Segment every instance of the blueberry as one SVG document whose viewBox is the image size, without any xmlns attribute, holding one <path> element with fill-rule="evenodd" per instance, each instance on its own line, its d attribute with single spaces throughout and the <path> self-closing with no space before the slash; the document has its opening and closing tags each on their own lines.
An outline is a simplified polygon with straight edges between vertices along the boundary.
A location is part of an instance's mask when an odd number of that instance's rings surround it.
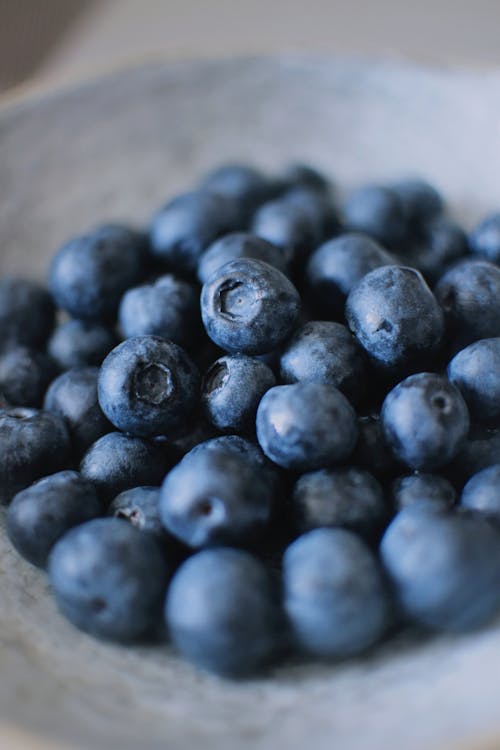
<svg viewBox="0 0 500 750">
<path fill-rule="evenodd" d="M 500 268 L 486 261 L 472 260 L 462 262 L 445 273 L 438 282 L 435 291 L 437 297 L 444 310 L 448 328 L 453 337 L 456 350 L 480 339 L 500 336 Z"/>
<path fill-rule="evenodd" d="M 400 470 L 399 463 L 392 453 L 385 439 L 382 428 L 379 414 L 375 413 L 358 418 L 358 439 L 351 460 L 353 464 L 371 473 L 380 480 L 385 480 L 396 475 Z"/>
<path fill-rule="evenodd" d="M 376 364 L 383 368 L 396 369 L 421 366 L 423 357 L 428 357 L 438 349 L 444 332 L 444 323 L 442 310 L 420 273 L 414 269 L 402 266 L 384 266 L 369 273 L 351 290 L 346 303 L 346 317 L 350 328 Z"/>
<path fill-rule="evenodd" d="M 263 565 L 246 552 L 229 548 L 218 548 L 202 551 L 188 559 L 179 569 L 172 579 L 167 598 L 165 612 L 168 629 L 173 642 L 184 657 L 202 669 L 232 678 L 246 676 L 259 670 L 274 657 L 283 638 L 282 617 L 274 587 Z"/>
<path fill-rule="evenodd" d="M 287 200 L 284 196 L 261 205 L 254 217 L 250 231 L 281 249 L 287 265 L 292 266 L 301 262 L 323 238 L 321 228 L 313 219 L 312 212 L 306 209 L 302 210 L 294 200 Z"/>
<path fill-rule="evenodd" d="M 463 230 L 455 223 L 444 217 L 427 225 L 419 236 L 415 246 L 406 256 L 407 263 L 420 270 L 427 280 L 434 283 L 442 276 L 449 266 L 462 259 L 468 252 L 467 238 Z"/>
<path fill-rule="evenodd" d="M 170 274 L 159 278 L 153 283 L 128 290 L 122 299 L 119 310 L 119 321 L 122 332 L 125 338 L 137 336 L 152 335 L 168 339 L 181 346 L 188 347 L 197 341 L 201 324 L 199 306 L 199 293 L 195 286 Z"/>
<path fill-rule="evenodd" d="M 301 163 L 292 163 L 287 166 L 280 178 L 283 184 L 289 189 L 297 187 L 302 187 L 328 194 L 331 189 L 331 184 L 329 179 L 315 168 L 309 165 Z"/>
<path fill-rule="evenodd" d="M 273 192 L 273 184 L 264 174 L 254 167 L 244 164 L 235 163 L 221 166 L 208 173 L 201 182 L 201 187 L 235 201 L 241 214 L 242 222 L 246 223 L 257 206 L 269 198 Z"/>
<path fill-rule="evenodd" d="M 118 518 L 94 519 L 71 530 L 55 545 L 49 560 L 49 572 L 50 582 L 59 610 L 75 627 L 100 638 L 121 642 L 129 642 L 147 639 L 158 634 L 161 627 L 162 606 L 168 581 L 169 571 L 157 542 L 151 535 L 145 534 Z"/>
<path fill-rule="evenodd" d="M 103 509 L 92 484 L 74 471 L 63 471 L 41 479 L 16 495 L 9 506 L 6 516 L 6 529 L 12 544 L 21 555 L 34 565 L 45 567 L 50 552 L 55 543 L 70 529 L 102 514 Z"/>
<path fill-rule="evenodd" d="M 8 402 L 15 406 L 22 406 L 37 407 L 41 406 L 46 388 L 57 373 L 55 364 L 47 354 L 22 346 L 11 348 L 0 355 L 0 391 Z"/>
<path fill-rule="evenodd" d="M 292 510 L 295 528 L 300 534 L 321 527 L 342 527 L 368 537 L 375 537 L 383 527 L 387 519 L 387 512 L 382 488 L 375 478 L 367 472 L 354 467 L 340 469 L 316 471 L 302 475 L 294 486 L 292 498 Z"/>
<path fill-rule="evenodd" d="M 165 262 L 175 271 L 183 273 L 194 273 L 201 255 L 214 240 L 226 233 L 245 228 L 239 225 L 233 199 L 205 190 L 198 190 L 177 196 L 158 211 L 152 220 L 150 231 L 150 241 L 153 254 L 159 259 Z"/>
<path fill-rule="evenodd" d="M 405 379 L 389 392 L 383 404 L 381 415 L 382 425 L 387 443 L 397 458 L 413 469 L 430 470 L 448 463 L 456 454 L 465 440 L 469 427 L 469 414 L 465 403 L 458 389 L 445 378 L 433 373 L 418 373 Z"/>
<path fill-rule="evenodd" d="M 165 538 L 166 534 L 159 513 L 159 507 L 160 487 L 143 486 L 129 489 L 122 492 L 114 499 L 109 508 L 108 515 L 126 520 L 141 531 L 150 533 L 161 540 Z"/>
<path fill-rule="evenodd" d="M 369 390 L 366 358 L 364 352 L 346 327 L 338 323 L 326 321 L 311 321 L 300 327 L 286 344 L 281 357 L 281 380 L 285 383 L 305 382 L 329 384 L 335 386 L 351 401 L 358 402 Z"/>
<path fill-rule="evenodd" d="M 472 253 L 496 264 L 500 265 L 500 212 L 486 216 L 471 232 L 469 240 Z"/>
<path fill-rule="evenodd" d="M 416 178 L 399 181 L 391 186 L 392 190 L 397 196 L 402 206 L 405 219 L 412 229 L 418 230 L 434 220 L 440 217 L 444 210 L 444 202 L 442 197 L 434 187 L 424 180 Z"/>
<path fill-rule="evenodd" d="M 319 247 L 310 257 L 306 271 L 306 280 L 309 294 L 313 306 L 331 317 L 342 317 L 347 296 L 356 284 L 368 273 L 381 266 L 394 264 L 395 258 L 366 234 L 348 233 L 328 241 Z"/>
<path fill-rule="evenodd" d="M 43 348 L 54 326 L 55 310 L 50 294 L 41 286 L 34 282 L 14 277 L 0 278 L 0 345 L 23 345 L 36 348 Z"/>
<path fill-rule="evenodd" d="M 472 417 L 480 421 L 496 422 L 500 421 L 500 337 L 479 340 L 457 353 L 448 366 L 448 377 L 460 390 L 469 408 Z"/>
<path fill-rule="evenodd" d="M 282 344 L 291 333 L 297 324 L 300 312 L 300 298 L 297 291 L 290 281 L 278 270 L 263 262 L 251 259 L 241 259 L 228 263 L 213 274 L 203 287 L 201 297 L 201 307 L 203 322 L 210 338 L 228 352 L 241 352 L 247 354 L 258 354 L 268 352 Z"/>
<path fill-rule="evenodd" d="M 97 394 L 98 368 L 87 367 L 67 371 L 54 380 L 50 386 L 45 396 L 44 407 L 47 411 L 58 415 L 63 418 L 68 428 L 74 450 L 80 456 L 89 446 L 105 434 L 112 430 L 112 426 L 105 417 L 99 405 Z"/>
<path fill-rule="evenodd" d="M 125 490 L 135 487 L 145 485 L 155 486 L 160 484 L 169 466 L 169 459 L 161 445 L 138 438 L 124 435 L 118 432 L 112 432 L 102 437 L 91 446 L 83 457 L 80 468 L 82 476 L 92 482 L 103 499 L 109 501 Z"/>
<path fill-rule="evenodd" d="M 287 275 L 287 264 L 281 250 L 265 240 L 252 234 L 239 232 L 228 234 L 217 240 L 202 254 L 198 266 L 198 279 L 203 284 L 216 272 L 228 262 L 242 258 L 249 258 L 265 262 L 275 267 L 283 273 Z"/>
<path fill-rule="evenodd" d="M 64 467 L 70 448 L 69 435 L 63 420 L 59 416 L 33 409 L 23 408 L 0 409 L 0 503 L 8 503 L 16 493 L 27 487 L 42 476 L 58 471 Z"/>
<path fill-rule="evenodd" d="M 386 531 L 381 544 L 382 560 L 402 609 L 408 617 L 428 627 L 452 631 L 467 630 L 482 625 L 496 613 L 500 606 L 500 535 L 483 519 L 464 517 L 428 504 L 413 504 L 399 512 Z"/>
<path fill-rule="evenodd" d="M 487 467 L 498 463 L 500 452 L 500 427 L 493 428 L 482 425 L 472 425 L 468 436 L 453 460 L 446 468 L 447 477 L 455 484 L 460 486 L 472 476 Z"/>
<path fill-rule="evenodd" d="M 64 370 L 89 366 L 99 366 L 109 351 L 117 345 L 118 341 L 112 329 L 100 323 L 75 320 L 69 320 L 56 328 L 48 344 L 48 352 L 60 368 Z"/>
<path fill-rule="evenodd" d="M 160 515 L 164 525 L 172 534 L 191 547 L 200 547 L 217 544 L 240 544 L 259 537 L 266 531 L 273 517 L 275 502 L 275 488 L 267 473 L 259 470 L 258 466 L 243 453 L 231 449 L 203 448 L 203 443 L 184 456 L 181 462 L 170 471 L 163 483 L 160 499 Z"/>
<path fill-rule="evenodd" d="M 444 509 L 452 507 L 455 503 L 456 499 L 456 492 L 453 486 L 445 477 L 434 474 L 416 472 L 416 473 L 400 477 L 393 482 L 392 487 L 392 493 L 395 509 L 400 510 L 406 507 L 422 501 L 429 502 Z"/>
<path fill-rule="evenodd" d="M 98 383 L 98 395 L 101 408 L 111 423 L 120 430 L 141 437 L 151 437 L 164 434 L 171 434 L 183 425 L 197 404 L 199 396 L 199 373 L 186 352 L 174 343 L 152 336 L 142 336 L 128 339 L 117 347 L 107 356 L 101 368 Z"/>
<path fill-rule="evenodd" d="M 381 638 L 388 626 L 390 619 L 390 599 L 375 557 L 362 540 L 351 532 L 341 529 L 317 529 L 298 538 L 286 551 L 284 558 L 284 603 L 296 644 L 301 649 L 316 656 L 341 658 L 353 655 L 368 648 Z"/>
<path fill-rule="evenodd" d="M 273 462 L 285 468 L 301 471 L 309 471 L 327 467 L 345 460 L 351 455 L 357 438 L 357 426 L 355 412 L 343 394 L 334 387 L 326 384 L 300 382 L 292 385 L 277 386 L 267 391 L 260 403 L 257 413 L 257 436 L 263 451 Z"/>
<path fill-rule="evenodd" d="M 142 234 L 129 228 L 117 225 L 104 225 L 71 240 L 62 247 L 53 258 L 50 270 L 49 283 L 52 294 L 57 304 L 76 318 L 92 321 L 114 320 L 121 297 L 126 290 L 139 282 L 144 275 L 146 254 L 145 238 Z"/>
<path fill-rule="evenodd" d="M 283 195 L 282 200 L 295 208 L 296 212 L 306 216 L 308 218 L 313 230 L 313 247 L 324 241 L 328 237 L 334 235 L 339 230 L 339 217 L 327 191 L 315 189 L 302 185 L 293 188 L 289 190 Z M 301 256 L 297 256 L 295 260 L 301 260 Z"/>
<path fill-rule="evenodd" d="M 496 464 L 486 468 L 475 474 L 470 478 L 464 487 L 460 499 L 460 506 L 475 512 L 485 518 L 498 524 L 500 523 L 500 464 Z"/>
<path fill-rule="evenodd" d="M 234 354 L 225 356 L 217 360 L 209 369 L 204 378 L 202 392 L 202 403 L 208 419 L 219 431 L 232 433 L 251 432 L 255 426 L 255 419 L 258 405 L 262 397 L 267 390 L 275 385 L 276 381 L 274 374 L 266 364 L 254 358 L 241 354 Z"/>
<path fill-rule="evenodd" d="M 368 185 L 355 191 L 351 194 L 344 207 L 344 221 L 349 230 L 365 233 L 389 248 L 397 248 L 405 237 L 407 228 L 404 204 L 397 191 L 388 187 L 377 185 Z"/>
</svg>

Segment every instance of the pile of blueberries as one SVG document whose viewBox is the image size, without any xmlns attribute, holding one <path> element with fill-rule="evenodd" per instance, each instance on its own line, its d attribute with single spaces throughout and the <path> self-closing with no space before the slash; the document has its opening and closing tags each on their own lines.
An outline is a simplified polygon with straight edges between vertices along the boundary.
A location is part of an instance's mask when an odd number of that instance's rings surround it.
<svg viewBox="0 0 500 750">
<path fill-rule="evenodd" d="M 339 205 L 332 183 L 311 167 L 295 164 L 273 179 L 249 165 L 227 165 L 209 173 L 193 191 L 177 196 L 155 214 L 147 232 L 116 224 L 103 225 L 69 241 L 55 255 L 49 272 L 49 292 L 34 282 L 10 277 L 0 280 L 0 499 L 6 506 L 4 527 L 15 548 L 32 564 L 46 568 L 58 609 L 79 629 L 98 637 L 123 643 L 170 640 L 184 657 L 203 669 L 232 677 L 248 675 L 293 652 L 324 659 L 342 658 L 362 652 L 409 623 L 449 632 L 480 627 L 500 612 L 500 213 L 486 217 L 468 236 L 447 214 L 440 193 L 421 179 L 361 187 Z"/>
</svg>

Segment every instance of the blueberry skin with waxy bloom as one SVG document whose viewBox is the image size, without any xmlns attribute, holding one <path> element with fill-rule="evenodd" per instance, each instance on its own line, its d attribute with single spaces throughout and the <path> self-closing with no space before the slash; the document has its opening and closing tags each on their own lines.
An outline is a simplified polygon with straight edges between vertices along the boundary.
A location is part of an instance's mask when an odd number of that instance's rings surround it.
<svg viewBox="0 0 500 750">
<path fill-rule="evenodd" d="M 201 309 L 204 326 L 210 338 L 219 346 L 229 352 L 241 352 L 247 354 L 259 354 L 268 352 L 276 348 L 286 340 L 296 326 L 300 315 L 300 298 L 298 292 L 288 278 L 275 268 L 263 262 L 251 259 L 240 259 L 227 264 L 217 271 L 203 286 L 201 296 Z"/>
<path fill-rule="evenodd" d="M 99 323 L 72 319 L 58 326 L 51 337 L 48 344 L 48 352 L 61 369 L 65 370 L 90 366 L 99 366 L 110 350 L 118 344 L 118 340 L 111 327 Z"/>
<path fill-rule="evenodd" d="M 411 468 L 428 471 L 448 463 L 456 454 L 464 442 L 469 429 L 469 414 L 465 403 L 458 389 L 444 377 L 433 373 L 418 373 L 405 379 L 389 392 L 384 401 L 381 413 L 382 426 L 387 443 L 397 458 Z"/>
<path fill-rule="evenodd" d="M 385 266 L 370 272 L 352 289 L 347 299 L 345 313 L 349 327 L 375 363 L 383 369 L 396 370 L 421 366 L 422 358 L 431 356 L 439 348 L 444 332 L 444 317 L 440 306 L 420 273 L 414 269 L 403 266 Z"/>
<path fill-rule="evenodd" d="M 153 536 L 145 534 L 122 520 L 113 518 L 91 520 L 71 530 L 59 540 L 52 551 L 49 561 L 49 579 L 59 611 L 74 625 L 85 632 L 103 639 L 125 643 L 148 640 L 159 635 L 162 621 L 162 607 L 169 577 L 171 573 L 159 546 Z"/>
<path fill-rule="evenodd" d="M 71 528 L 103 514 L 103 507 L 91 482 L 81 477 L 77 472 L 67 470 L 45 477 L 17 494 L 9 505 L 6 517 L 6 527 L 9 538 L 18 552 L 32 564 L 42 567 L 46 565 L 50 551 L 59 538 Z"/>
<path fill-rule="evenodd" d="M 298 538 L 286 550 L 283 562 L 284 606 L 289 620 L 294 642 L 298 648 L 312 655 L 325 658 L 344 658 L 366 650 L 382 637 L 391 620 L 391 600 L 376 558 L 363 541 L 354 533 L 341 529 L 324 529 L 314 530 Z"/>
<path fill-rule="evenodd" d="M 500 211 L 487 216 L 474 228 L 469 237 L 469 241 L 471 252 L 478 256 L 498 265 L 500 265 Z"/>
<path fill-rule="evenodd" d="M 404 206 L 396 190 L 386 186 L 376 185 L 367 185 L 358 189 L 351 194 L 344 206 L 344 223 L 350 231 L 361 232 L 369 235 L 386 247 L 397 249 L 406 236 L 407 224 Z"/>
<path fill-rule="evenodd" d="M 252 233 L 280 248 L 288 266 L 293 266 L 305 259 L 312 250 L 324 238 L 321 231 L 310 211 L 301 208 L 297 205 L 297 201 L 287 200 L 285 195 L 263 204 L 258 210 L 253 218 L 251 229 Z"/>
<path fill-rule="evenodd" d="M 55 308 L 49 292 L 40 285 L 31 281 L 10 276 L 0 279 L 0 346 L 22 345 L 37 348 L 43 348 L 53 328 L 55 320 Z"/>
<path fill-rule="evenodd" d="M 142 336 L 128 339 L 113 350 L 102 363 L 98 383 L 98 397 L 101 408 L 111 423 L 120 430 L 139 437 L 150 437 L 171 434 L 183 426 L 197 404 L 199 398 L 200 378 L 196 367 L 185 351 L 174 343 L 152 336 Z"/>
<path fill-rule="evenodd" d="M 419 270 L 429 282 L 435 283 L 451 265 L 462 259 L 468 252 L 467 238 L 462 228 L 452 221 L 446 218 L 441 218 L 426 225 L 417 238 L 413 247 L 407 252 L 400 254 L 405 256 L 406 262 Z"/>
<path fill-rule="evenodd" d="M 409 178 L 401 180 L 391 185 L 391 189 L 397 196 L 402 207 L 405 219 L 411 230 L 418 232 L 424 228 L 431 222 L 437 219 L 442 215 L 445 205 L 442 197 L 435 187 L 424 180 L 417 177 L 418 178 Z"/>
<path fill-rule="evenodd" d="M 152 534 L 161 539 L 165 537 L 165 530 L 161 522 L 159 514 L 159 504 L 160 488 L 151 486 L 143 486 L 129 489 L 122 492 L 112 501 L 107 514 L 127 521 L 140 530 Z"/>
<path fill-rule="evenodd" d="M 357 439 L 357 424 L 355 412 L 349 402 L 339 390 L 330 385 L 300 382 L 292 385 L 275 386 L 266 393 L 259 404 L 256 423 L 258 441 L 264 453 L 275 463 L 284 468 L 300 471 L 311 471 L 327 467 L 345 460 L 351 455 Z"/>
<path fill-rule="evenodd" d="M 213 192 L 232 200 L 236 204 L 238 212 L 241 218 L 242 228 L 248 222 L 258 205 L 271 197 L 275 191 L 274 183 L 258 169 L 246 164 L 233 163 L 224 165 L 213 170 L 206 174 L 200 185 L 204 190 Z"/>
<path fill-rule="evenodd" d="M 34 349 L 21 346 L 16 346 L 0 354 L 0 392 L 8 402 L 14 406 L 40 407 L 47 387 L 57 373 L 56 365 L 48 355 Z"/>
<path fill-rule="evenodd" d="M 261 669 L 269 663 L 283 644 L 285 625 L 276 591 L 265 567 L 247 552 L 230 548 L 215 548 L 202 551 L 192 556 L 178 569 L 171 582 L 165 605 L 165 616 L 169 633 L 174 644 L 183 656 L 200 668 L 227 677 L 235 678 L 247 676 Z"/>
<path fill-rule="evenodd" d="M 250 258 L 262 261 L 277 268 L 283 273 L 287 275 L 287 265 L 284 255 L 279 248 L 263 239 L 252 234 L 239 232 L 228 234 L 215 241 L 201 256 L 198 266 L 198 280 L 203 284 L 217 271 L 228 262 L 242 258 Z"/>
<path fill-rule="evenodd" d="M 393 482 L 392 487 L 392 495 L 395 508 L 399 510 L 422 501 L 431 503 L 444 509 L 451 508 L 455 503 L 457 495 L 454 487 L 445 477 L 435 474 L 416 472 L 416 473 L 400 477 Z"/>
<path fill-rule="evenodd" d="M 482 339 L 468 346 L 457 353 L 448 365 L 448 377 L 460 390 L 468 406 L 472 417 L 478 421 L 491 423 L 500 422 L 500 337 L 487 339 Z"/>
<path fill-rule="evenodd" d="M 473 475 L 464 486 L 460 499 L 460 506 L 472 511 L 477 514 L 494 523 L 500 524 L 500 463 L 488 467 Z"/>
</svg>

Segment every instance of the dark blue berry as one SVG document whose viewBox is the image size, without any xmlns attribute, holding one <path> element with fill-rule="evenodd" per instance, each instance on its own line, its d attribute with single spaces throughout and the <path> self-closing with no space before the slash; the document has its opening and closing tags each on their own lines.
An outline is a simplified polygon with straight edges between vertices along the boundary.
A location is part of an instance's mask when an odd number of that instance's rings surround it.
<svg viewBox="0 0 500 750">
<path fill-rule="evenodd" d="M 429 502 L 444 509 L 452 507 L 455 503 L 456 499 L 456 492 L 453 486 L 445 477 L 434 474 L 416 472 L 416 473 L 400 477 L 393 482 L 392 487 L 392 495 L 395 508 L 399 510 L 420 502 Z"/>
<path fill-rule="evenodd" d="M 101 368 L 98 383 L 98 395 L 101 408 L 112 424 L 122 431 L 141 437 L 152 437 L 157 435 L 172 434 L 182 426 L 193 411 L 199 400 L 199 373 L 186 352 L 174 343 L 152 336 L 142 336 L 128 339 L 117 347 L 107 356 Z"/>
<path fill-rule="evenodd" d="M 457 353 L 448 366 L 448 377 L 460 390 L 468 406 L 472 417 L 480 421 L 495 422 L 500 421 L 500 337 L 479 340 Z"/>
<path fill-rule="evenodd" d="M 167 625 L 173 643 L 184 657 L 202 669 L 232 678 L 250 675 L 265 666 L 275 655 L 283 638 L 283 621 L 273 584 L 263 564 L 246 552 L 229 548 L 217 548 L 202 551 L 188 559 L 174 575 L 168 593 L 165 610 Z"/>
<path fill-rule="evenodd" d="M 108 515 L 126 520 L 141 531 L 150 533 L 161 540 L 165 538 L 166 533 L 159 514 L 159 507 L 160 487 L 144 486 L 129 489 L 122 492 L 114 499 L 109 508 Z"/>
<path fill-rule="evenodd" d="M 9 506 L 6 516 L 6 527 L 10 540 L 19 553 L 31 563 L 41 567 L 45 567 L 50 552 L 55 543 L 71 528 L 94 518 L 102 514 L 103 509 L 92 484 L 75 471 L 63 471 L 41 479 L 16 495 Z"/>
<path fill-rule="evenodd" d="M 367 234 L 385 246 L 397 249 L 405 237 L 407 228 L 405 210 L 403 203 L 399 196 L 397 191 L 390 188 L 378 185 L 368 185 L 353 192 L 348 199 L 344 207 L 344 219 L 346 227 L 351 231 L 361 232 Z"/>
<path fill-rule="evenodd" d="M 37 407 L 41 406 L 45 392 L 49 384 L 56 374 L 57 370 L 55 364 L 49 356 L 42 352 L 22 346 L 11 348 L 0 355 L 0 392 L 8 402 L 14 406 L 20 406 Z"/>
<path fill-rule="evenodd" d="M 154 537 L 143 533 L 122 520 L 111 518 L 93 520 L 69 531 L 54 547 L 49 560 L 49 572 L 50 582 L 59 610 L 75 626 L 88 633 L 101 638 L 121 642 L 144 640 L 158 634 L 161 628 L 161 615 L 169 574 L 165 559 Z"/>
<path fill-rule="evenodd" d="M 433 373 L 420 373 L 408 377 L 391 390 L 384 401 L 381 413 L 382 425 L 387 443 L 397 458 L 412 469 L 430 470 L 448 463 L 456 454 L 464 442 L 469 428 L 469 414 L 465 403 L 458 389 L 445 378 Z"/>
<path fill-rule="evenodd" d="M 34 282 L 14 277 L 0 278 L 0 346 L 13 345 L 23 345 L 36 348 L 43 348 L 54 326 L 55 310 L 50 294 L 41 286 Z"/>
<path fill-rule="evenodd" d="M 261 205 L 256 213 L 253 220 L 251 231 L 255 234 L 271 243 L 280 249 L 288 266 L 292 266 L 301 262 L 323 238 L 321 228 L 315 223 L 311 211 L 300 208 L 295 200 L 287 200 L 284 196 Z"/>
<path fill-rule="evenodd" d="M 422 366 L 422 358 L 427 358 L 439 348 L 444 331 L 444 322 L 442 310 L 420 273 L 414 269 L 402 266 L 385 266 L 370 272 L 352 289 L 347 299 L 345 314 L 350 328 L 376 364 L 383 368 L 400 369 Z"/>
<path fill-rule="evenodd" d="M 69 370 L 61 375 L 52 382 L 45 396 L 44 407 L 47 411 L 58 415 L 63 418 L 68 428 L 73 448 L 77 456 L 81 456 L 84 451 L 93 443 L 105 434 L 112 430 L 112 425 L 108 422 L 99 405 L 97 393 L 97 385 L 99 370 L 93 367 Z"/>
<path fill-rule="evenodd" d="M 470 248 L 473 253 L 493 263 L 500 265 L 500 212 L 489 215 L 483 219 L 474 229 L 471 233 L 469 238 Z"/>
<path fill-rule="evenodd" d="M 210 338 L 219 346 L 229 352 L 242 352 L 248 354 L 257 354 L 269 352 L 282 344 L 291 333 L 297 324 L 300 312 L 300 298 L 297 291 L 288 278 L 275 268 L 263 262 L 251 259 L 240 259 L 227 264 L 217 271 L 203 286 L 201 297 L 201 307 L 203 322 Z"/>
<path fill-rule="evenodd" d="M 455 223 L 444 217 L 427 225 L 418 237 L 415 246 L 408 253 L 404 253 L 407 263 L 418 269 L 428 281 L 435 283 L 450 266 L 464 257 L 468 251 L 467 239 L 463 230 Z"/>
<path fill-rule="evenodd" d="M 399 603 L 404 613 L 417 622 L 433 628 L 454 631 L 467 630 L 482 625 L 496 613 L 500 606 L 500 536 L 495 529 L 482 519 L 461 516 L 427 503 L 410 505 L 398 514 L 387 529 L 381 544 L 382 561 L 391 580 Z"/>
<path fill-rule="evenodd" d="M 337 233 L 339 226 L 339 220 L 337 212 L 329 196 L 327 191 L 310 188 L 304 185 L 300 185 L 289 190 L 283 195 L 282 200 L 294 207 L 297 213 L 307 217 L 313 229 L 313 247 L 315 247 L 329 237 Z M 300 255 L 295 257 L 295 261 L 303 260 Z"/>
<path fill-rule="evenodd" d="M 118 339 L 111 328 L 99 323 L 76 320 L 69 320 L 56 328 L 48 344 L 48 352 L 61 369 L 65 370 L 73 368 L 80 368 L 90 366 L 99 366 L 112 348 L 117 345 Z"/>
<path fill-rule="evenodd" d="M 414 230 L 419 230 L 427 224 L 441 216 L 444 210 L 444 202 L 442 197 L 434 187 L 422 179 L 416 178 L 399 181 L 391 186 L 392 191 L 396 193 L 402 206 L 405 219 L 408 225 Z"/>
<path fill-rule="evenodd" d="M 118 432 L 112 432 L 100 438 L 88 449 L 81 462 L 80 470 L 83 477 L 93 482 L 99 494 L 104 500 L 109 501 L 125 490 L 139 486 L 159 486 L 171 463 L 168 455 L 161 445 L 138 438 L 124 435 Z"/>
<path fill-rule="evenodd" d="M 381 638 L 388 626 L 391 612 L 390 599 L 376 559 L 370 550 L 361 539 L 351 532 L 341 529 L 317 529 L 298 538 L 286 551 L 283 563 L 284 593 L 284 603 L 296 645 L 301 649 L 315 656 L 343 658 L 365 650 Z"/>
<path fill-rule="evenodd" d="M 400 473 L 400 465 L 387 444 L 383 432 L 379 414 L 374 413 L 360 417 L 358 421 L 358 439 L 351 460 L 353 464 L 371 473 L 380 480 L 385 480 Z"/>
<path fill-rule="evenodd" d="M 310 257 L 306 271 L 306 281 L 311 303 L 315 308 L 332 317 L 339 317 L 343 315 L 344 307 L 347 296 L 356 284 L 368 273 L 381 266 L 394 264 L 396 258 L 365 234 L 349 233 L 328 241 L 319 247 Z"/>
<path fill-rule="evenodd" d="M 60 249 L 54 257 L 50 269 L 49 285 L 56 303 L 74 317 L 91 321 L 114 320 L 121 297 L 127 289 L 137 284 L 144 275 L 146 268 L 146 248 L 144 235 L 126 227 L 115 225 L 104 225 L 71 240 Z"/>
<path fill-rule="evenodd" d="M 460 506 L 472 511 L 497 524 L 500 524 L 500 463 L 488 467 L 473 475 L 464 486 L 460 499 Z"/>
<path fill-rule="evenodd" d="M 225 355 L 219 359 L 209 368 L 204 378 L 202 392 L 202 402 L 206 416 L 213 425 L 220 431 L 233 433 L 252 432 L 255 426 L 255 418 L 259 402 L 266 391 L 275 385 L 276 379 L 271 369 L 264 363 L 254 358 L 241 354 Z"/>
<path fill-rule="evenodd" d="M 211 191 L 230 199 L 235 202 L 241 216 L 242 226 L 246 224 L 258 205 L 271 197 L 274 191 L 273 183 L 259 170 L 249 165 L 236 163 L 234 164 L 227 164 L 215 169 L 207 174 L 201 182 L 201 187 L 206 190 Z"/>
<path fill-rule="evenodd" d="M 8 503 L 16 493 L 27 487 L 41 477 L 58 471 L 64 467 L 70 452 L 70 441 L 67 429 L 61 417 L 44 411 L 25 408 L 0 409 L 0 503 Z"/>
<path fill-rule="evenodd" d="M 348 329 L 339 323 L 327 321 L 311 321 L 298 328 L 285 346 L 280 360 L 281 380 L 285 383 L 305 382 L 329 384 L 335 386 L 352 402 L 357 402 L 369 393 L 366 355 Z"/>
<path fill-rule="evenodd" d="M 453 460 L 446 468 L 446 474 L 452 483 L 461 486 L 472 476 L 487 467 L 498 463 L 500 454 L 500 427 L 493 428 L 482 425 L 472 425 L 468 436 Z"/>
<path fill-rule="evenodd" d="M 228 262 L 242 258 L 249 258 L 265 262 L 275 267 L 283 273 L 287 274 L 287 264 L 281 250 L 265 240 L 252 234 L 246 233 L 232 233 L 224 236 L 214 242 L 201 256 L 198 266 L 198 279 L 203 284 L 216 272 Z"/>
<path fill-rule="evenodd" d="M 357 438 L 357 425 L 355 412 L 345 396 L 336 388 L 327 384 L 301 382 L 291 385 L 277 386 L 269 390 L 262 399 L 258 408 L 256 422 L 258 439 L 264 453 L 274 462 L 282 467 L 299 471 L 310 471 L 331 466 L 347 459 L 352 452 Z"/>
<path fill-rule="evenodd" d="M 331 189 L 331 182 L 326 176 L 313 167 L 309 165 L 301 163 L 293 163 L 287 166 L 280 178 L 283 184 L 289 189 L 297 187 L 302 187 L 328 194 Z"/>
</svg>

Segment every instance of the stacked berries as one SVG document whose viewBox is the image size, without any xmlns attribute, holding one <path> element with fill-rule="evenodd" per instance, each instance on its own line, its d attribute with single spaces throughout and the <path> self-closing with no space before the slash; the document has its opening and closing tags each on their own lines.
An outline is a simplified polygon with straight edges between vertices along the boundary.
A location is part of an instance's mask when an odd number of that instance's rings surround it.
<svg viewBox="0 0 500 750">
<path fill-rule="evenodd" d="M 169 639 L 185 657 L 203 669 L 232 677 L 248 675 L 295 650 L 329 660 L 361 653 L 409 622 L 437 630 L 458 631 L 479 627 L 500 611 L 500 213 L 485 218 L 469 235 L 447 216 L 440 193 L 422 180 L 364 186 L 338 207 L 330 181 L 310 167 L 296 164 L 274 179 L 247 165 L 229 165 L 211 172 L 190 192 L 175 197 L 156 213 L 147 232 L 107 223 L 67 242 L 55 255 L 49 272 L 49 292 L 33 282 L 10 278 L 0 280 L 0 501 L 6 505 L 5 530 L 16 549 L 32 564 L 46 568 L 58 609 L 78 628 L 97 637 L 125 643 Z"/>
</svg>

